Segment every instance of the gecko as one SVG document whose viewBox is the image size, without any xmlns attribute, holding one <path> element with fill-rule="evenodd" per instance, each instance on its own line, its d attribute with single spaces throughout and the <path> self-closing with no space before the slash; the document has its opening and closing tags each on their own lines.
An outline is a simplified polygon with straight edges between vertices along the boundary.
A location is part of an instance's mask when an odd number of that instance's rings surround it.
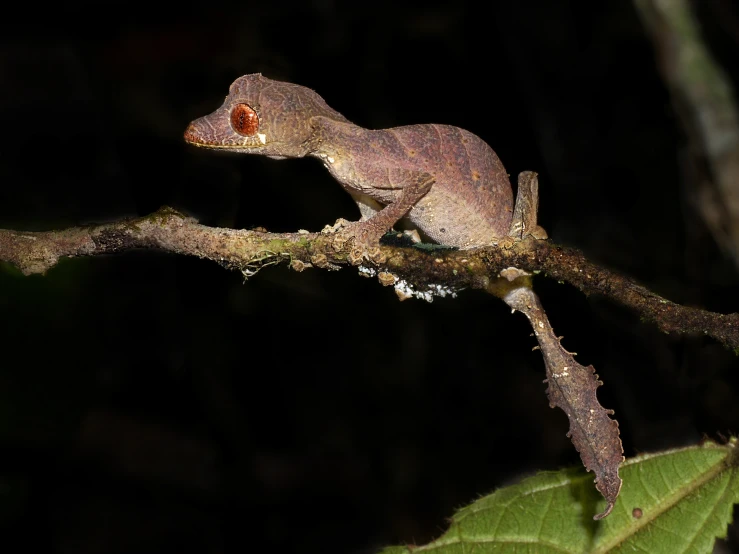
<svg viewBox="0 0 739 554">
<path fill-rule="evenodd" d="M 321 160 L 330 173 L 352 197 L 360 210 L 360 221 L 344 223 L 344 232 L 366 247 L 377 246 L 382 235 L 402 220 L 437 243 L 462 249 L 491 245 L 500 237 L 532 235 L 536 238 L 546 238 L 546 232 L 535 222 L 538 191 L 534 172 L 523 172 L 519 178 L 519 191 L 514 212 L 512 189 L 506 170 L 493 149 L 479 137 L 459 127 L 440 124 L 419 124 L 372 130 L 355 125 L 331 107 L 315 91 L 300 85 L 270 79 L 257 73 L 243 76 L 234 81 L 222 106 L 212 113 L 190 123 L 184 134 L 185 142 L 199 147 L 266 156 L 275 159 L 313 157 Z"/>
<path fill-rule="evenodd" d="M 452 125 L 420 124 L 373 130 L 356 125 L 332 108 L 314 91 L 304 86 L 273 80 L 258 73 L 243 76 L 234 81 L 221 108 L 192 122 L 183 134 L 186 142 L 200 147 L 279 158 L 317 157 L 359 206 L 360 220 L 355 222 L 338 221 L 334 229 L 341 235 L 356 242 L 347 260 L 357 265 L 377 251 L 381 236 L 403 219 L 434 242 L 464 250 L 528 238 L 547 239 L 547 234 L 536 222 L 538 203 L 538 180 L 535 172 L 520 173 L 515 204 L 508 174 L 493 149 L 475 134 Z M 485 290 L 503 299 L 513 310 L 523 312 L 531 323 L 545 362 L 550 406 L 563 408 L 570 420 L 570 434 L 587 470 L 596 472 L 596 487 L 607 499 L 606 511 L 593 517 L 598 520 L 610 514 L 622 484 L 617 470 L 624 456 L 616 422 L 609 418 L 610 413 L 597 402 L 595 390 L 599 384 L 591 367 L 580 366 L 559 342 L 532 287 L 530 273 L 510 267 L 489 283 Z"/>
</svg>

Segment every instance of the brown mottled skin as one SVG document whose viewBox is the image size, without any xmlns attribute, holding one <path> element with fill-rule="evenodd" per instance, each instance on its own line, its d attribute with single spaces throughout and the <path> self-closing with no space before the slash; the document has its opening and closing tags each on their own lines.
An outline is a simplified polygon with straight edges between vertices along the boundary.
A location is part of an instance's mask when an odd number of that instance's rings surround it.
<svg viewBox="0 0 739 554">
<path fill-rule="evenodd" d="M 538 183 L 535 172 L 521 173 L 514 211 L 511 186 L 502 164 L 491 148 L 478 137 L 457 127 L 434 124 L 415 125 L 370 131 L 353 124 L 328 106 L 315 92 L 302 86 L 271 80 L 254 73 L 235 80 L 221 109 L 191 123 L 185 133 L 185 140 L 197 146 L 264 155 L 275 158 L 314 156 L 320 159 L 358 204 L 363 218 L 340 229 L 340 238 L 353 238 L 355 249 L 347 259 L 361 264 L 363 257 L 375 258 L 363 248 L 370 247 L 376 252 L 380 236 L 404 217 L 436 242 L 464 249 L 489 245 L 499 239 L 546 238 L 546 233 L 535 223 L 538 204 Z M 531 288 L 529 273 L 508 267 L 485 289 L 503 299 L 512 309 L 522 311 L 530 320 L 545 360 L 550 404 L 564 409 L 570 420 L 570 434 L 586 468 L 596 473 L 596 485 L 608 502 L 606 510 L 594 518 L 602 519 L 611 512 L 622 485 L 618 470 L 624 455 L 616 423 L 596 400 L 595 390 L 599 385 L 592 367 L 580 366 L 562 346 L 548 321 L 539 300 Z"/>
<path fill-rule="evenodd" d="M 367 241 L 376 243 L 380 236 L 404 216 L 418 229 L 436 242 L 465 249 L 490 244 L 497 238 L 508 235 L 513 211 L 513 197 L 508 175 L 494 151 L 476 135 L 457 127 L 435 124 L 412 125 L 382 130 L 368 130 L 353 124 L 326 104 L 318 94 L 303 86 L 269 79 L 258 73 L 238 78 L 231 86 L 224 103 L 218 110 L 191 123 L 185 133 L 186 142 L 202 147 L 262 155 L 278 159 L 309 156 L 320 158 L 328 170 L 358 204 L 362 217 L 353 229 Z M 236 132 L 230 114 L 235 106 L 245 104 L 258 115 L 258 129 L 251 137 Z"/>
</svg>

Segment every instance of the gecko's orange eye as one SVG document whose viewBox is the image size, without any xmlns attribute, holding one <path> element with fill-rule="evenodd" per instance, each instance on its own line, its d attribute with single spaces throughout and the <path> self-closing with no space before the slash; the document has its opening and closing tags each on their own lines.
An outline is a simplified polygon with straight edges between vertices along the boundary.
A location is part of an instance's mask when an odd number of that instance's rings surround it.
<svg viewBox="0 0 739 554">
<path fill-rule="evenodd" d="M 233 129 L 236 133 L 245 136 L 252 136 L 256 134 L 259 128 L 259 119 L 257 113 L 251 106 L 242 103 L 233 107 L 230 113 L 230 122 Z"/>
</svg>

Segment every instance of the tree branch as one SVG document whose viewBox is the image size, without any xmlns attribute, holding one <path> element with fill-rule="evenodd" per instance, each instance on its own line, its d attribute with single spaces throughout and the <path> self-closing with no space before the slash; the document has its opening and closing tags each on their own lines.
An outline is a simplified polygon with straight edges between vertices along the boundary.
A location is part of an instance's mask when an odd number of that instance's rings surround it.
<svg viewBox="0 0 739 554">
<path fill-rule="evenodd" d="M 469 250 L 437 248 L 382 246 L 372 262 L 365 265 L 369 273 L 376 273 L 382 285 L 395 285 L 401 298 L 410 289 L 424 296 L 466 288 L 491 289 L 502 270 L 513 266 L 530 272 L 541 272 L 552 278 L 572 284 L 586 294 L 602 294 L 638 313 L 641 317 L 656 324 L 660 330 L 669 333 L 709 335 L 730 348 L 739 349 L 739 313 L 721 314 L 679 305 L 663 298 L 630 279 L 590 262 L 576 249 L 559 246 L 548 241 L 529 239 L 521 241 L 502 239 L 500 244 Z M 292 269 L 300 271 L 313 266 L 326 269 L 338 269 L 342 265 L 349 265 L 350 244 L 340 243 L 333 232 L 307 233 L 273 233 L 208 227 L 170 208 L 165 207 L 148 216 L 102 224 L 43 232 L 21 232 L 0 229 L 0 261 L 10 262 L 26 275 L 46 273 L 63 257 L 93 256 L 141 248 L 151 248 L 213 260 L 226 267 L 240 270 L 247 278 L 263 267 L 280 263 L 289 263 Z"/>
</svg>

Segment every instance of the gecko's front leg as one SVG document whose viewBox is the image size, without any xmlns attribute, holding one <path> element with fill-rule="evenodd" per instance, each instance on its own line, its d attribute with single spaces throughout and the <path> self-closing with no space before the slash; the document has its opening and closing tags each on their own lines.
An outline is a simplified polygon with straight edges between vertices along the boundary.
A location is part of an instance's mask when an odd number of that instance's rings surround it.
<svg viewBox="0 0 739 554">
<path fill-rule="evenodd" d="M 424 172 L 418 172 L 408 177 L 403 184 L 397 199 L 387 205 L 369 218 L 354 222 L 341 221 L 342 227 L 337 233 L 335 244 L 337 249 L 341 249 L 349 240 L 353 240 L 352 248 L 347 260 L 354 265 L 360 265 L 364 259 L 374 260 L 379 247 L 379 240 L 390 229 L 422 198 L 428 193 L 434 183 L 434 177 Z"/>
</svg>

